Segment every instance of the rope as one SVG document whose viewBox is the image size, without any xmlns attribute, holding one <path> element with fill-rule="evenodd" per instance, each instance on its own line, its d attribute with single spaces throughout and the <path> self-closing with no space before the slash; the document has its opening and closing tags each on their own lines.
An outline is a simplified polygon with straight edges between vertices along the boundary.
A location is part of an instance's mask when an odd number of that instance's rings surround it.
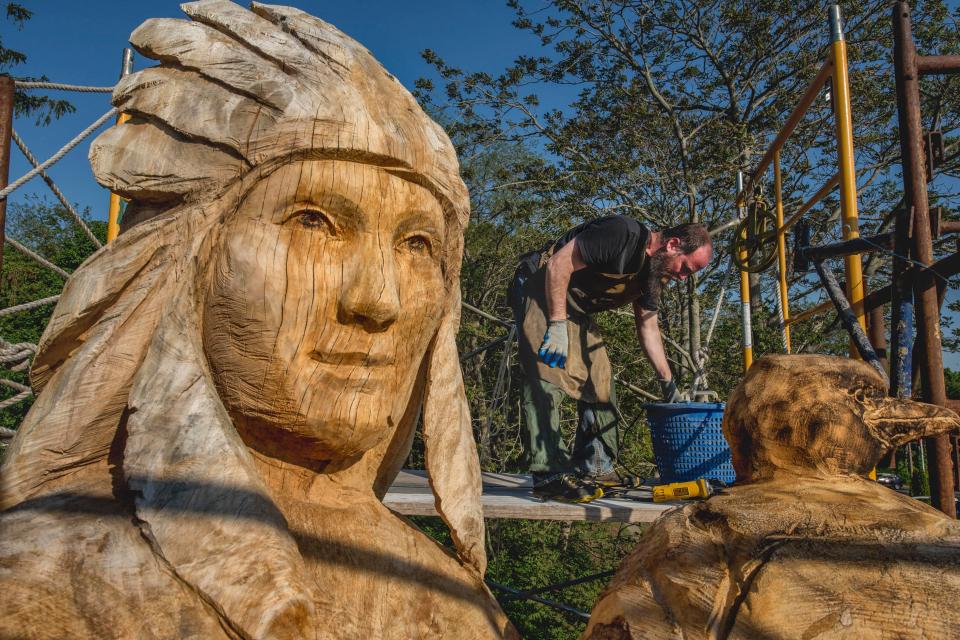
<svg viewBox="0 0 960 640">
<path fill-rule="evenodd" d="M 37 350 L 37 345 L 25 342 L 12 344 L 0 339 L 0 362 L 4 365 L 14 365 L 7 367 L 12 371 L 23 371 L 29 368 L 31 361 Z M 9 379 L 0 379 L 0 384 L 18 392 L 17 394 L 0 402 L 0 410 L 10 407 L 32 396 L 33 392 L 31 388 L 27 386 Z M 14 432 L 8 433 L 0 430 L 0 438 L 11 438 Z"/>
<path fill-rule="evenodd" d="M 32 390 L 27 390 L 16 395 L 1 402 L 0 403 L 0 411 L 14 405 L 32 396 L 33 394 Z"/>
<path fill-rule="evenodd" d="M 29 302 L 9 307 L 4 309 L 0 309 L 0 317 L 9 315 L 23 311 L 31 310 L 45 305 L 54 303 L 58 301 L 60 296 L 56 295 L 50 297 Z"/>
<path fill-rule="evenodd" d="M 21 392 L 27 392 L 32 394 L 32 390 L 31 388 L 11 380 L 4 379 L 0 380 L 0 384 L 4 385 Z"/>
<path fill-rule="evenodd" d="M 507 322 L 496 317 L 478 308 L 473 306 L 463 300 L 461 304 L 463 308 L 489 320 L 501 325 L 502 326 L 509 329 L 513 326 L 513 322 Z M 2 195 L 1 191 L 0 195 Z"/>
<path fill-rule="evenodd" d="M 774 296 L 776 301 L 777 314 L 781 337 L 782 347 L 785 354 L 788 350 L 787 331 L 787 326 L 785 322 L 784 313 L 783 302 L 781 299 L 779 287 L 779 282 L 775 282 L 776 290 L 776 295 Z"/>
<path fill-rule="evenodd" d="M 48 168 L 57 162 L 65 155 L 106 122 L 112 118 L 117 114 L 117 108 L 112 108 L 93 123 L 65 145 L 47 160 L 42 163 L 0 191 L 0 199 L 4 199 L 11 193 L 28 181 Z"/>
<path fill-rule="evenodd" d="M 35 354 L 38 348 L 35 344 L 24 342 L 25 343 L 9 344 L 0 338 L 0 363 L 7 365 L 14 364 L 8 368 L 12 371 L 22 371 L 28 369 L 30 365 L 31 359 Z M 0 379 L 0 383 L 20 391 L 26 391 L 30 388 L 12 381 Z"/>
<path fill-rule="evenodd" d="M 19 81 L 15 81 L 15 86 L 20 89 L 47 89 L 69 91 L 89 93 L 112 93 L 115 87 L 102 87 L 94 86 L 74 85 L 50 82 Z"/>
<path fill-rule="evenodd" d="M 33 259 L 42 265 L 54 271 L 65 278 L 69 278 L 70 273 L 64 270 L 20 243 L 8 235 L 5 238 L 6 242 L 10 243 L 13 247 L 25 255 Z"/>
<path fill-rule="evenodd" d="M 102 244 L 89 228 L 78 213 L 65 197 L 57 186 L 44 170 L 39 173 L 53 193 L 58 199 L 71 216 L 97 248 L 101 248 Z M 37 167 L 39 163 L 26 146 L 15 130 L 11 130 L 11 136 L 18 147 L 33 167 Z"/>
</svg>

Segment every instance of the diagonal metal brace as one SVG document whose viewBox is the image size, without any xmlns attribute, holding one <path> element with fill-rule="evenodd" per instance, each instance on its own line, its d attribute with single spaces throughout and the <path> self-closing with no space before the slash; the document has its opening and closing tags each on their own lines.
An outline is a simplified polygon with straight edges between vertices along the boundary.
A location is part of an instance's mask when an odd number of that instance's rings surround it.
<svg viewBox="0 0 960 640">
<path fill-rule="evenodd" d="M 814 260 L 813 262 L 822 283 L 827 291 L 837 310 L 839 318 L 850 336 L 861 358 L 875 368 L 881 375 L 886 385 L 889 386 L 889 378 L 883 366 L 854 314 L 850 304 L 835 275 L 828 265 L 822 260 Z"/>
</svg>

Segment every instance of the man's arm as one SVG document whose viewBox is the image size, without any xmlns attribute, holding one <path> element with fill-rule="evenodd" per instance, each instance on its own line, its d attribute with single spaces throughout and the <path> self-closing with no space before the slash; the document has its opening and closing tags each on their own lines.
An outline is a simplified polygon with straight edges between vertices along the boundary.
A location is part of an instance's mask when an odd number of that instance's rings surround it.
<svg viewBox="0 0 960 640">
<path fill-rule="evenodd" d="M 673 379 L 673 375 L 666 357 L 661 334 L 659 328 L 657 311 L 644 309 L 635 301 L 633 305 L 637 330 L 638 339 L 644 352 L 651 363 L 659 379 L 662 395 L 665 402 L 679 402 L 681 398 Z"/>
<path fill-rule="evenodd" d="M 548 310 L 548 323 L 546 332 L 538 352 L 539 359 L 552 368 L 557 367 L 564 368 L 569 351 L 569 341 L 567 333 L 567 319 L 566 301 L 567 291 L 572 272 L 586 267 L 577 249 L 575 239 L 573 239 L 552 255 L 547 264 L 545 285 Z"/>
<path fill-rule="evenodd" d="M 663 380 L 670 380 L 673 376 L 666 357 L 658 322 L 658 312 L 641 308 L 635 301 L 633 305 L 638 339 L 645 354 L 652 365 L 658 377 Z"/>
<path fill-rule="evenodd" d="M 551 256 L 546 265 L 546 279 L 545 283 L 548 308 L 548 321 L 566 320 L 567 316 L 566 308 L 567 292 L 572 273 L 586 267 L 580 255 L 576 245 L 576 238 L 574 238 Z"/>
</svg>

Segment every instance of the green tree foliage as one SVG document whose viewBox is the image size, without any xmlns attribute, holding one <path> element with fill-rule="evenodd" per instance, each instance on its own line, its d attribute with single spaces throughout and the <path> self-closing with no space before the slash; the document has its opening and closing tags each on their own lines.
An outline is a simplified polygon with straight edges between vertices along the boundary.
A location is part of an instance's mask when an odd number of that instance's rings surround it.
<svg viewBox="0 0 960 640">
<path fill-rule="evenodd" d="M 945 369 L 944 373 L 945 375 L 946 392 L 947 398 L 960 400 L 960 371 L 949 369 Z"/>
<path fill-rule="evenodd" d="M 423 55 L 437 69 L 437 77 L 419 82 L 420 99 L 448 116 L 455 141 L 475 155 L 486 146 L 513 142 L 537 151 L 542 159 L 534 170 L 520 172 L 525 190 L 541 199 L 537 227 L 550 229 L 613 212 L 629 213 L 658 228 L 693 219 L 715 224 L 735 217 L 732 189 L 737 169 L 750 172 L 819 69 L 829 49 L 829 27 L 822 2 L 723 3 L 710 0 L 658 3 L 553 1 L 542 5 L 510 0 L 517 13 L 516 26 L 538 37 L 542 46 L 534 52 L 520 52 L 514 64 L 499 74 L 453 68 L 432 50 Z M 893 92 L 890 13 L 887 3 L 876 0 L 864 3 L 842 2 L 851 64 L 862 229 L 867 232 L 889 228 L 891 211 L 899 204 L 898 143 Z M 783 152 L 784 194 L 788 215 L 837 170 L 829 90 L 815 101 Z M 718 259 L 697 283 L 668 290 L 661 320 L 676 341 L 696 358 L 704 316 L 701 299 L 711 306 L 728 263 Z M 957 22 L 943 3 L 933 0 L 915 6 L 915 34 L 921 52 L 954 53 L 958 48 Z M 958 122 L 957 86 L 946 79 L 924 79 L 925 115 L 953 141 Z M 814 244 L 839 238 L 838 201 L 834 194 L 812 212 Z M 812 274 L 791 273 L 794 313 L 815 303 L 821 289 Z M 574 86 L 579 90 L 571 104 L 559 109 L 542 109 L 538 93 Z M 867 260 L 872 287 L 886 284 L 889 256 Z M 773 311 L 774 282 L 769 279 L 759 291 L 758 307 Z M 825 351 L 835 340 L 820 329 L 823 340 L 813 340 L 807 349 Z M 677 347 L 673 354 L 687 380 L 694 369 Z M 954 197 L 934 191 L 934 200 L 952 206 Z M 718 238 L 718 249 L 725 251 L 730 235 Z M 770 175 L 763 184 L 770 202 Z M 956 160 L 942 171 L 955 171 Z"/>
<path fill-rule="evenodd" d="M 30 198 L 25 203 L 9 205 L 7 216 L 7 232 L 33 250 L 68 272 L 77 268 L 95 249 L 91 241 L 70 219 L 62 207 L 36 198 Z M 64 282 L 62 277 L 11 248 L 7 244 L 0 283 L 0 309 L 61 294 Z M 10 343 L 28 343 L 37 344 L 53 310 L 51 304 L 34 309 L 0 317 L 0 338 Z M 0 426 L 12 429 L 17 427 L 33 401 L 29 399 L 0 412 Z M 86 211 L 83 216 L 98 238 L 105 240 L 106 226 L 104 222 L 90 220 Z M 26 372 L 12 372 L 8 369 L 2 369 L 0 376 L 24 384 L 28 384 Z M 3 387 L 3 398 L 14 396 L 16 392 Z"/>
<path fill-rule="evenodd" d="M 423 55 L 437 70 L 436 77 L 418 82 L 418 97 L 441 118 L 458 149 L 472 197 L 473 215 L 467 234 L 462 283 L 464 300 L 497 318 L 511 319 L 504 295 L 518 257 L 585 219 L 617 212 L 630 213 L 656 228 L 692 219 L 715 225 L 736 215 L 732 197 L 733 174 L 755 164 L 821 65 L 829 47 L 828 23 L 821 2 L 722 3 L 707 1 L 657 3 L 552 1 L 536 12 L 519 0 L 512 0 L 517 27 L 535 34 L 542 46 L 533 52 L 520 52 L 514 64 L 499 74 L 450 68 L 435 51 Z M 885 2 L 844 4 L 853 88 L 863 230 L 883 229 L 898 201 L 896 166 L 899 160 L 891 70 L 891 27 Z M 702 366 L 712 388 L 724 398 L 742 376 L 739 306 L 734 303 L 739 283 L 725 256 L 729 235 L 717 239 L 718 258 L 695 285 L 667 287 L 660 317 L 675 372 L 688 383 Z M 509 368 L 510 348 L 504 343 L 463 363 L 485 470 L 517 470 L 523 466 L 518 436 L 516 367 Z M 836 171 L 830 99 L 817 99 L 783 153 L 787 215 Z M 653 373 L 639 350 L 630 313 L 609 313 L 599 317 L 619 380 L 655 392 Z M 754 356 L 784 351 L 777 319 L 775 273 L 761 274 L 753 309 Z M 942 3 L 931 0 L 915 10 L 918 47 L 927 52 L 950 53 L 958 49 L 956 22 Z M 794 352 L 847 353 L 846 337 L 832 312 L 791 328 Z M 949 137 L 959 124 L 955 86 L 933 79 L 925 88 L 926 106 Z M 464 311 L 460 350 L 466 354 L 503 335 L 506 328 Z M 823 293 L 815 276 L 790 271 L 793 314 L 820 302 Z M 838 238 L 837 199 L 833 195 L 812 213 L 815 244 Z M 560 109 L 542 109 L 537 93 L 577 86 L 571 103 Z M 643 451 L 634 461 L 650 463 L 648 437 L 638 428 L 624 456 Z M 628 420 L 642 414 L 642 400 L 622 385 L 621 407 Z M 872 287 L 885 284 L 888 255 L 868 263 Z M 575 416 L 568 410 L 565 425 L 572 434 Z M 709 330 L 718 300 L 720 305 L 712 335 Z"/>
<path fill-rule="evenodd" d="M 47 125 L 54 119 L 68 113 L 74 112 L 75 108 L 66 100 L 34 95 L 24 91 L 15 91 L 14 110 L 16 116 L 30 115 L 35 116 L 37 125 Z M 25 53 L 8 48 L 3 45 L 2 33 L 0 33 L 0 75 L 12 75 L 16 80 L 31 81 L 48 81 L 47 76 L 31 77 L 13 75 L 13 68 L 28 61 Z M 5 16 L 8 24 L 20 30 L 24 28 L 26 22 L 32 18 L 33 12 L 21 4 L 8 1 L 5 5 Z"/>
<path fill-rule="evenodd" d="M 733 183 L 738 169 L 750 173 L 822 65 L 830 46 L 825 4 L 811 1 L 721 2 L 714 0 L 648 2 L 560 0 L 507 0 L 516 12 L 515 26 L 537 38 L 540 46 L 516 53 L 515 63 L 500 71 L 454 68 L 436 51 L 423 52 L 437 73 L 418 82 L 417 97 L 440 117 L 458 148 L 474 211 L 467 235 L 462 285 L 464 300 L 497 318 L 511 319 L 504 295 L 518 257 L 583 220 L 614 213 L 630 214 L 656 229 L 690 220 L 716 225 L 736 217 Z M 901 198 L 889 4 L 880 0 L 842 2 L 849 56 L 862 233 L 888 231 Z M 742 377 L 739 278 L 726 259 L 731 233 L 716 238 L 716 260 L 698 279 L 665 289 L 660 318 L 674 370 L 687 385 L 701 366 L 705 368 L 710 386 L 724 398 Z M 508 347 L 504 343 L 463 363 L 484 470 L 515 471 L 525 468 L 519 442 L 518 373 Z M 556 554 L 535 542 L 552 539 L 555 523 L 497 523 L 490 531 L 491 577 L 517 588 L 533 588 L 561 578 L 566 566 L 606 543 L 604 528 L 590 524 L 597 535 L 573 554 Z M 831 91 L 825 90 L 815 101 L 782 153 L 784 203 L 788 217 L 837 171 Z M 619 380 L 655 392 L 653 374 L 638 348 L 630 313 L 606 313 L 598 317 Z M 914 5 L 914 31 L 919 51 L 926 54 L 960 54 L 959 12 L 938 0 L 926 0 Z M 925 126 L 940 128 L 946 136 L 949 156 L 956 151 L 960 109 L 958 84 L 944 77 L 923 79 Z M 784 351 L 777 317 L 775 268 L 757 277 L 752 318 L 755 357 Z M 640 398 L 621 383 L 618 391 L 624 416 L 623 461 L 643 472 L 653 461 Z M 792 327 L 793 352 L 846 354 L 849 342 L 832 311 Z M 576 637 L 578 624 L 539 605 L 504 602 L 515 624 L 534 637 Z M 809 213 L 814 245 L 840 239 L 839 202 L 835 192 Z M 460 338 L 461 353 L 467 353 L 506 333 L 506 328 L 465 310 Z M 825 299 L 815 275 L 788 267 L 793 315 Z M 864 258 L 870 290 L 889 283 L 890 255 Z M 930 198 L 952 217 L 957 196 L 934 181 Z M 563 407 L 565 437 L 572 437 L 576 415 L 571 405 Z M 545 109 L 543 96 L 569 96 L 568 103 Z M 772 202 L 772 171 L 761 183 L 766 202 Z M 940 172 L 954 177 L 960 164 L 954 157 Z M 579 568 L 584 574 L 604 569 L 608 564 L 588 563 Z M 720 304 L 712 334 L 710 328 L 718 299 Z M 528 568 L 501 574 L 505 567 Z"/>
</svg>

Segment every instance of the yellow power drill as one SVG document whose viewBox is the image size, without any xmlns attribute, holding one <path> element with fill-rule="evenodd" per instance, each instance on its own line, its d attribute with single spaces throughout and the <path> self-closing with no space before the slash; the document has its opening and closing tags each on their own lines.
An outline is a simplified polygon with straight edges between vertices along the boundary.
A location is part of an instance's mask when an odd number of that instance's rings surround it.
<svg viewBox="0 0 960 640">
<path fill-rule="evenodd" d="M 653 487 L 653 501 L 657 503 L 676 500 L 697 499 L 704 499 L 712 495 L 713 490 L 709 482 L 705 478 L 701 478 L 695 481 L 681 482 L 672 483 Z"/>
</svg>

